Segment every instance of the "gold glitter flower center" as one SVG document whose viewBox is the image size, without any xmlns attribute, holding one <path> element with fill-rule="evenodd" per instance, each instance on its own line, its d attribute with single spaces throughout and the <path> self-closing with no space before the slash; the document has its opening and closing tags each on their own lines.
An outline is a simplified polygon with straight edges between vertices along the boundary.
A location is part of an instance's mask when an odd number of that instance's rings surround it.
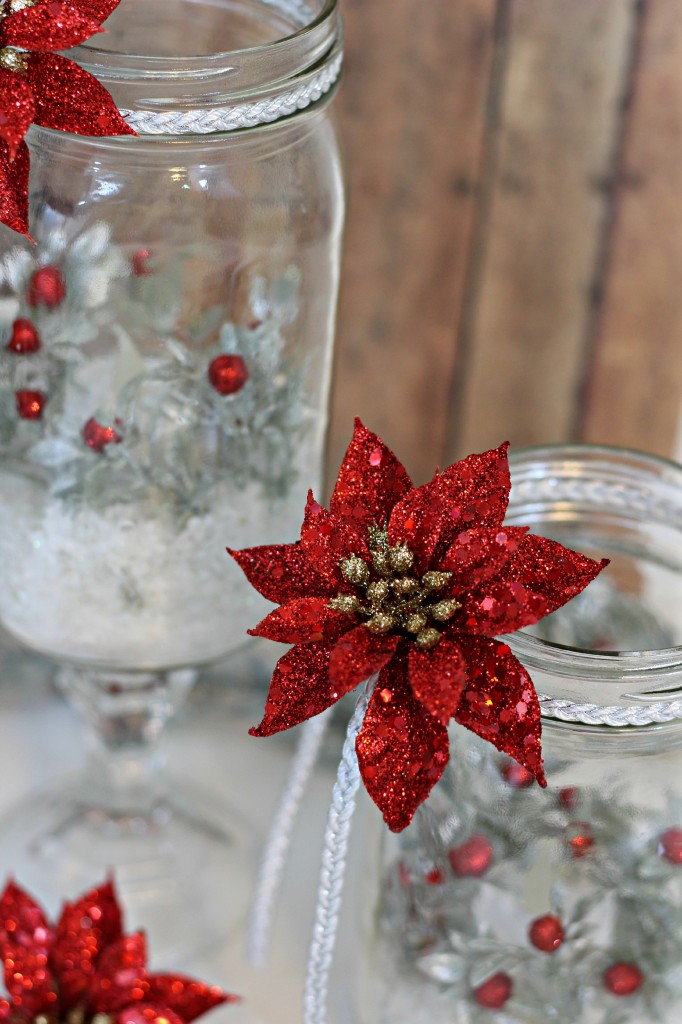
<svg viewBox="0 0 682 1024">
<path fill-rule="evenodd" d="M 0 19 L 4 18 L 10 15 L 29 8 L 35 6 L 38 0 L 0 0 Z"/>
<path fill-rule="evenodd" d="M 5 47 L 0 50 L 0 67 L 6 70 L 19 73 L 25 72 L 28 65 L 28 53 L 13 47 Z"/>
<path fill-rule="evenodd" d="M 78 1006 L 69 1010 L 64 1018 L 64 1024 L 83 1024 L 86 1015 L 85 1010 L 82 1006 Z M 111 1015 L 99 1012 L 92 1017 L 92 1024 L 113 1024 L 113 1019 Z M 42 1013 L 35 1016 L 32 1021 L 32 1024 L 54 1024 L 54 1019 L 49 1017 L 46 1013 Z"/>
<path fill-rule="evenodd" d="M 17 73 L 24 73 L 27 68 L 29 55 L 27 51 L 11 46 L 0 48 L 0 68 Z M 0 0 L 0 22 L 8 16 L 35 6 L 37 0 Z"/>
<path fill-rule="evenodd" d="M 387 527 L 371 526 L 369 530 L 369 544 L 371 564 L 354 554 L 341 559 L 340 566 L 343 577 L 357 588 L 358 594 L 338 594 L 328 604 L 334 610 L 349 614 L 359 615 L 366 619 L 364 624 L 370 632 L 381 635 L 396 630 L 401 630 L 413 636 L 417 648 L 428 649 L 433 647 L 442 639 L 438 625 L 447 622 L 462 605 L 453 597 L 441 599 L 438 594 L 453 574 L 446 571 L 428 571 L 418 578 L 413 574 L 414 555 L 405 544 L 389 545 Z"/>
</svg>

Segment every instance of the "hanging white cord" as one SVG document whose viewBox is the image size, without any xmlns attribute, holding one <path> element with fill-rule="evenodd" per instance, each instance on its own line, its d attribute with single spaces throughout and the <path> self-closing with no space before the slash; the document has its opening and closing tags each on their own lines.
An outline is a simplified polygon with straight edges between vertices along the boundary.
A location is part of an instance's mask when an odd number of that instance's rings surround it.
<svg viewBox="0 0 682 1024">
<path fill-rule="evenodd" d="M 325 1024 L 326 1020 L 328 981 L 336 938 L 344 879 L 348 844 L 357 791 L 360 783 L 360 775 L 355 745 L 377 677 L 369 679 L 349 724 L 333 792 L 325 833 L 312 942 L 310 949 L 303 1001 L 303 1024 Z"/>
<path fill-rule="evenodd" d="M 301 729 L 300 737 L 289 775 L 277 807 L 262 857 L 251 914 L 247 942 L 247 959 L 253 966 L 262 967 L 266 963 L 272 932 L 273 917 L 282 882 L 282 877 L 293 830 L 301 802 L 330 722 L 332 708 L 304 723 Z"/>
</svg>

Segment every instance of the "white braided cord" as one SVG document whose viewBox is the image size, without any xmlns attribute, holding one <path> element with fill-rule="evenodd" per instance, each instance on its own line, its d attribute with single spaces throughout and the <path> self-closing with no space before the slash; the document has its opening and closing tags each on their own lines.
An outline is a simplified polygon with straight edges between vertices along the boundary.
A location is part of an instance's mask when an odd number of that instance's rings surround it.
<svg viewBox="0 0 682 1024">
<path fill-rule="evenodd" d="M 167 135 L 202 134 L 230 132 L 278 121 L 308 107 L 330 91 L 340 75 L 343 55 L 339 53 L 318 72 L 293 89 L 275 96 L 225 107 L 190 111 L 173 110 L 161 111 L 120 109 L 121 115 L 128 125 L 141 135 Z"/>
<path fill-rule="evenodd" d="M 304 723 L 288 777 L 280 798 L 272 823 L 262 857 L 249 924 L 247 943 L 247 958 L 252 965 L 260 967 L 265 965 L 271 938 L 273 918 L 293 830 L 301 803 L 330 721 L 332 708 Z"/>
<path fill-rule="evenodd" d="M 636 726 L 645 726 L 657 723 L 663 723 L 682 719 L 682 700 L 662 701 L 643 706 L 603 706 L 591 704 L 581 704 L 539 695 L 540 706 L 543 717 L 569 722 L 578 722 L 588 725 L 604 725 L 613 727 Z"/>
<path fill-rule="evenodd" d="M 371 694 L 376 682 L 376 675 L 368 683 L 349 724 L 332 796 L 325 834 L 313 932 L 309 955 L 303 999 L 303 1024 L 325 1024 L 327 1017 L 327 998 L 329 977 L 337 933 L 350 831 L 360 779 L 355 743 L 365 715 Z"/>
</svg>

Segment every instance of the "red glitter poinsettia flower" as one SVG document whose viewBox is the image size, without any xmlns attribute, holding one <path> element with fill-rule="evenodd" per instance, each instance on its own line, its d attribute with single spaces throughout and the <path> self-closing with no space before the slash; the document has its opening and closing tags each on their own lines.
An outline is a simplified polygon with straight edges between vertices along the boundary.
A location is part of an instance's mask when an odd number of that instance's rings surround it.
<svg viewBox="0 0 682 1024">
<path fill-rule="evenodd" d="M 276 664 L 262 721 L 251 735 L 268 736 L 322 712 L 363 681 L 379 674 L 356 746 L 363 782 L 392 831 L 404 829 L 441 775 L 449 758 L 447 724 L 451 717 L 515 759 L 545 785 L 541 754 L 539 702 L 530 676 L 504 643 L 494 637 L 531 625 L 578 594 L 606 566 L 520 527 L 503 527 L 510 487 L 506 445 L 455 463 L 424 486 L 414 488 L 405 469 L 382 441 L 358 422 L 338 477 L 328 512 L 309 495 L 300 542 L 230 552 L 253 585 L 266 598 L 281 605 L 249 633 L 294 645 Z"/>
<path fill-rule="evenodd" d="M 0 998 L 0 1020 L 20 1024 L 43 1020 L 52 1024 L 88 1024 L 99 1014 L 107 1024 L 187 1024 L 221 1003 L 236 1001 L 235 997 L 183 975 L 149 973 L 146 968 L 146 947 L 143 933 L 123 935 L 121 912 L 113 885 L 109 882 L 88 892 L 72 904 L 65 904 L 57 923 L 50 923 L 40 906 L 20 887 L 10 881 L 0 899 L 0 951 L 4 965 L 4 979 L 9 999 Z"/>
<path fill-rule="evenodd" d="M 31 124 L 89 136 L 136 135 L 121 117 L 109 94 L 97 80 L 72 61 L 54 52 L 78 45 L 101 30 L 101 24 L 112 12 L 120 0 L 0 0 L 0 221 L 16 231 L 28 236 L 28 197 L 29 153 L 23 138 Z"/>
</svg>

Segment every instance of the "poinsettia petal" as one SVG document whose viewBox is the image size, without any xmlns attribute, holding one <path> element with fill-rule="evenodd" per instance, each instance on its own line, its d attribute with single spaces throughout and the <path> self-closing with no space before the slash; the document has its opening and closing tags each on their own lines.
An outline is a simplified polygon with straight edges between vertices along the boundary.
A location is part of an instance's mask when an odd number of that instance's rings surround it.
<svg viewBox="0 0 682 1024">
<path fill-rule="evenodd" d="M 342 575 L 340 565 L 343 558 L 355 554 L 369 562 L 370 558 L 366 537 L 352 522 L 343 519 L 319 505 L 309 493 L 301 534 L 301 545 L 310 564 L 336 592 L 340 587 L 348 589 Z"/>
<path fill-rule="evenodd" d="M 56 0 L 48 0 L 25 9 L 14 12 L 4 19 L 2 27 L 3 45 L 15 46 L 34 51 L 49 51 L 65 49 L 76 46 L 102 31 L 98 23 L 85 15 L 73 5 Z"/>
<path fill-rule="evenodd" d="M 358 762 L 363 781 L 370 796 L 381 811 L 388 826 L 392 831 L 401 831 L 409 824 L 418 806 L 426 799 L 443 772 L 449 757 L 447 730 L 435 717 L 424 710 L 413 694 L 408 683 L 406 658 L 395 658 L 381 672 L 356 743 Z"/>
<path fill-rule="evenodd" d="M 334 640 L 353 628 L 355 621 L 353 617 L 330 608 L 328 598 L 324 597 L 306 597 L 295 599 L 276 609 L 267 616 L 254 628 L 247 631 L 250 635 L 290 644 L 318 642 L 322 640 Z"/>
<path fill-rule="evenodd" d="M 55 939 L 50 959 L 50 963 L 58 982 L 62 1010 L 74 1007 L 84 994 L 96 972 L 97 961 L 102 951 L 122 937 L 122 917 L 113 884 L 109 882 L 88 891 L 73 904 L 65 904 L 55 930 Z"/>
<path fill-rule="evenodd" d="M 415 556 L 415 571 L 423 573 L 430 567 L 433 555 L 441 536 L 444 518 L 447 513 L 447 509 L 440 495 L 428 484 L 409 491 L 394 507 L 389 520 L 389 541 L 391 545 L 406 544 Z"/>
<path fill-rule="evenodd" d="M 531 772 L 542 786 L 546 785 L 542 762 L 540 708 L 533 682 L 525 669 L 512 653 L 507 645 L 495 640 L 470 636 L 460 636 L 459 645 L 467 665 L 468 681 L 455 714 L 456 721 L 491 743 Z"/>
<path fill-rule="evenodd" d="M 356 419 L 353 437 L 344 458 L 330 503 L 331 511 L 336 515 L 350 520 L 360 527 L 376 524 L 381 526 L 388 522 L 392 509 L 411 488 L 411 480 L 404 468 L 392 451 L 377 436 L 365 428 L 360 420 Z"/>
<path fill-rule="evenodd" d="M 112 1015 L 113 1024 L 184 1024 L 183 1019 L 169 1007 L 145 1001 L 128 1005 L 120 1009 Z"/>
<path fill-rule="evenodd" d="M 451 592 L 457 593 L 474 588 L 498 575 L 518 549 L 520 543 L 527 531 L 528 527 L 505 527 L 498 529 L 474 528 L 458 533 L 437 568 L 453 573 L 448 587 Z"/>
<path fill-rule="evenodd" d="M 3 958 L 5 986 L 17 1013 L 32 1018 L 43 1012 L 49 1016 L 57 1002 L 54 980 L 48 965 L 49 952 L 53 942 L 53 931 L 41 907 L 22 889 L 10 881 L 0 898 L 0 952 Z"/>
<path fill-rule="evenodd" d="M 510 482 L 507 453 L 508 442 L 499 447 L 480 454 L 473 454 L 462 460 L 453 464 L 441 473 L 437 473 L 427 487 L 440 498 L 446 507 L 447 529 L 443 528 L 443 537 L 454 537 L 457 533 L 470 528 L 495 528 L 501 526 L 509 500 Z"/>
<path fill-rule="evenodd" d="M 88 1008 L 91 1013 L 111 1014 L 144 997 L 146 993 L 146 943 L 143 933 L 136 933 L 131 935 L 122 937 L 104 949 L 98 960 L 96 972 L 90 984 Z"/>
<path fill-rule="evenodd" d="M 344 692 L 348 692 L 380 670 L 393 656 L 400 642 L 399 636 L 373 634 L 363 625 L 359 625 L 336 642 L 332 651 L 329 668 L 329 674 L 332 681 L 342 687 Z"/>
<path fill-rule="evenodd" d="M 549 607 L 547 600 L 542 596 L 536 594 L 519 582 L 492 582 L 477 591 L 462 596 L 462 607 L 448 624 L 451 629 L 488 637 L 495 637 L 534 624 L 548 613 Z"/>
<path fill-rule="evenodd" d="M 463 689 L 467 681 L 466 663 L 455 640 L 444 637 L 433 649 L 421 651 L 412 645 L 408 656 L 409 680 L 413 694 L 426 710 L 445 726 L 458 706 Z"/>
<path fill-rule="evenodd" d="M 18 147 L 34 118 L 35 107 L 31 88 L 22 75 L 0 68 L 0 138 L 7 143 L 10 159 L 15 157 Z"/>
<path fill-rule="evenodd" d="M 521 583 L 534 593 L 543 598 L 546 610 L 543 614 L 553 612 L 578 594 L 610 563 L 608 559 L 596 561 L 555 541 L 532 533 L 524 537 L 508 563 L 500 574 L 499 579 Z"/>
<path fill-rule="evenodd" d="M 546 538 L 530 534 L 522 538 L 517 549 L 495 579 L 482 588 L 467 595 L 462 602 L 463 608 L 452 621 L 454 628 L 489 636 L 495 636 L 531 625 L 560 607 L 583 590 L 609 563 L 608 558 L 598 562 Z"/>
<path fill-rule="evenodd" d="M 322 712 L 335 703 L 343 696 L 345 691 L 329 678 L 328 669 L 333 643 L 297 645 L 279 659 L 272 677 L 263 718 L 259 726 L 249 730 L 252 736 L 268 736 L 296 725 Z"/>
<path fill-rule="evenodd" d="M 267 599 L 278 604 L 283 604 L 292 599 L 311 595 L 332 596 L 337 590 L 336 586 L 323 579 L 310 564 L 300 542 L 290 544 L 261 546 L 240 550 L 226 549 L 239 565 L 253 587 Z"/>
<path fill-rule="evenodd" d="M 112 13 L 120 3 L 120 0 L 75 0 L 77 6 L 81 13 L 101 25 Z"/>
<path fill-rule="evenodd" d="M 239 1002 L 239 997 L 224 992 L 217 986 L 211 986 L 180 974 L 150 974 L 147 979 L 148 989 L 146 1001 L 157 1006 L 167 1007 L 179 1015 L 186 1024 L 190 1024 L 196 1018 L 221 1004 Z"/>
<path fill-rule="evenodd" d="M 30 158 L 28 148 L 23 140 L 18 146 L 13 159 L 10 159 L 10 150 L 6 141 L 0 139 L 0 222 L 13 230 L 30 238 L 28 227 L 28 186 Z"/>
<path fill-rule="evenodd" d="M 26 77 L 32 89 L 36 108 L 35 123 L 41 126 L 88 136 L 115 136 L 136 134 L 122 119 L 109 94 L 95 78 L 72 61 L 54 53 L 30 53 L 27 62 Z"/>
</svg>

